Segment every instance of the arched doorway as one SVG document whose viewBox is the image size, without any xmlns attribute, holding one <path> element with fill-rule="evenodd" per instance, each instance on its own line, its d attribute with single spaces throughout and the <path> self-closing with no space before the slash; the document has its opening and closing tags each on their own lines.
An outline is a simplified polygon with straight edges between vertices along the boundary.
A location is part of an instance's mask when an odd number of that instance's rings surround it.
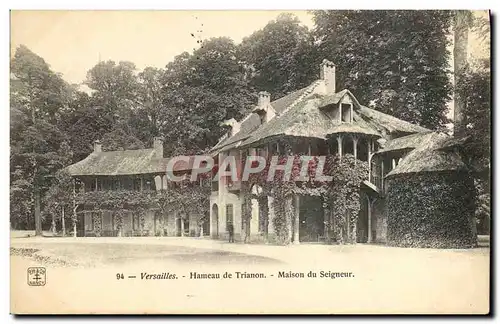
<svg viewBox="0 0 500 324">
<path fill-rule="evenodd" d="M 251 217 L 250 225 L 248 229 L 248 234 L 255 233 L 259 233 L 263 231 L 263 226 L 261 225 L 261 221 L 260 208 L 259 201 L 254 197 L 257 197 L 261 195 L 263 191 L 261 187 L 257 185 L 253 185 L 251 189 L 252 196 L 251 203 Z"/>
<path fill-rule="evenodd" d="M 211 225 L 211 236 L 214 238 L 218 238 L 219 234 L 218 232 L 219 226 L 218 212 L 218 208 L 217 204 L 215 204 L 212 206 Z"/>
<path fill-rule="evenodd" d="M 321 241 L 325 233 L 323 202 L 320 197 L 312 196 L 301 196 L 299 202 L 299 242 L 317 242 Z"/>
</svg>

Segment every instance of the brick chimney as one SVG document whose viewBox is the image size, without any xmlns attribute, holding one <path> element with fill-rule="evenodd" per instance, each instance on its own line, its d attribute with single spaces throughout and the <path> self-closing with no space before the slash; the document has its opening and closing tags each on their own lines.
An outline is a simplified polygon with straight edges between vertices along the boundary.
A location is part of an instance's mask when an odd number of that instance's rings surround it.
<svg viewBox="0 0 500 324">
<path fill-rule="evenodd" d="M 336 81 L 335 64 L 325 59 L 324 59 L 320 66 L 320 78 L 325 81 L 326 90 L 326 94 L 329 95 L 334 94 L 336 91 Z"/>
<path fill-rule="evenodd" d="M 236 134 L 240 131 L 240 123 L 239 123 L 233 118 L 230 119 L 225 121 L 221 124 L 223 125 L 231 127 L 230 133 L 229 134 L 230 136 L 234 136 Z"/>
<path fill-rule="evenodd" d="M 94 153 L 98 153 L 102 152 L 102 145 L 100 141 L 99 140 L 95 140 L 93 144 L 94 149 Z"/>
<path fill-rule="evenodd" d="M 163 137 L 154 137 L 153 142 L 153 148 L 155 152 L 157 158 L 163 158 L 163 145 L 164 141 Z"/>
<path fill-rule="evenodd" d="M 259 92 L 259 93 L 257 106 L 254 108 L 253 112 L 257 113 L 261 117 L 261 121 L 262 123 L 266 123 L 268 122 L 276 115 L 274 110 L 272 106 L 271 105 L 270 96 L 269 92 L 263 91 Z"/>
<path fill-rule="evenodd" d="M 266 106 L 270 104 L 270 95 L 269 93 L 265 91 L 261 91 L 258 95 L 258 106 L 262 108 L 268 107 Z"/>
</svg>

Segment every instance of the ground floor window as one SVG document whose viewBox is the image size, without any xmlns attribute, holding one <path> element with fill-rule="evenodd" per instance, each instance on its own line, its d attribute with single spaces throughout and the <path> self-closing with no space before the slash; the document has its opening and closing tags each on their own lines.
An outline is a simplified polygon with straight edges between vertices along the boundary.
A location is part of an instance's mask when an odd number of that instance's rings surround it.
<svg viewBox="0 0 500 324">
<path fill-rule="evenodd" d="M 140 216 L 138 215 L 132 215 L 133 226 L 133 230 L 136 231 L 136 230 L 140 230 Z"/>
<path fill-rule="evenodd" d="M 84 216 L 85 216 L 84 222 L 85 224 L 85 230 L 88 231 L 93 231 L 94 229 L 94 221 L 93 214 L 90 212 L 85 212 Z"/>
</svg>

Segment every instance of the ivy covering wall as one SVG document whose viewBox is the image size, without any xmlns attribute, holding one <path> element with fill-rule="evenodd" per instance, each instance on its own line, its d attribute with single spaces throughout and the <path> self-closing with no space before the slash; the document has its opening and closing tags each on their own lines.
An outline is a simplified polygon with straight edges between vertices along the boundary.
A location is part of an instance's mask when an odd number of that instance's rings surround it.
<svg viewBox="0 0 500 324">
<path fill-rule="evenodd" d="M 451 171 L 447 172 L 439 172 L 399 175 L 388 179 L 388 188 L 386 200 L 388 229 L 387 237 L 389 245 L 405 247 L 447 248 L 467 248 L 474 247 L 477 241 L 472 220 L 474 215 L 475 207 L 475 192 L 473 180 L 467 173 Z"/>
<path fill-rule="evenodd" d="M 167 225 L 166 217 L 175 211 L 179 214 L 188 215 L 204 215 L 209 207 L 210 184 L 206 183 L 201 186 L 197 183 L 190 183 L 186 181 L 166 190 L 156 191 L 130 191 L 126 190 L 110 191 L 97 191 L 78 193 L 75 198 L 78 205 L 85 206 L 85 209 L 80 209 L 81 212 L 88 211 L 95 213 L 94 223 L 100 226 L 94 226 L 94 233 L 99 236 L 102 230 L 100 214 L 104 211 L 110 211 L 113 215 L 115 227 L 118 236 L 123 236 L 124 215 L 131 210 L 139 215 L 140 233 L 145 226 L 145 214 L 149 211 L 155 211 L 160 215 L 159 224 L 162 228 L 155 234 L 163 235 L 163 228 Z"/>
<path fill-rule="evenodd" d="M 283 171 L 277 171 L 272 182 L 267 179 L 271 160 L 267 161 L 266 166 L 262 172 L 250 176 L 249 181 L 250 185 L 258 185 L 264 189 L 260 197 L 252 197 L 265 201 L 264 197 L 273 197 L 274 218 L 272 220 L 277 244 L 289 244 L 292 240 L 292 231 L 294 219 L 298 213 L 294 201 L 295 195 L 321 197 L 324 203 L 325 219 L 331 232 L 335 233 L 331 239 L 341 244 L 356 242 L 357 222 L 360 210 L 360 186 L 362 181 L 368 179 L 368 162 L 357 160 L 351 154 L 346 154 L 341 158 L 337 155 L 328 155 L 323 166 L 322 174 L 332 176 L 334 180 L 327 182 L 316 178 L 316 172 L 320 164 L 317 158 L 310 160 L 307 173 L 309 177 L 309 181 L 297 181 L 300 173 L 302 163 L 301 158 L 302 154 L 293 154 L 289 142 L 283 141 L 279 144 L 284 149 L 278 160 L 278 164 L 285 164 L 289 158 L 294 159 L 290 180 L 283 181 Z M 252 216 L 249 211 L 243 212 L 244 219 Z M 268 214 L 266 210 L 264 223 L 268 226 Z M 251 195 L 251 191 L 247 189 L 243 195 Z"/>
</svg>

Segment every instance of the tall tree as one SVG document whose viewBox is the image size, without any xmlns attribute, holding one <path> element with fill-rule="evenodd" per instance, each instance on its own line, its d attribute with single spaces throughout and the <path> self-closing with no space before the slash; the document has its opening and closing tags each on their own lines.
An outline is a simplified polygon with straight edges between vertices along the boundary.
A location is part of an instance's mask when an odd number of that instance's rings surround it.
<svg viewBox="0 0 500 324">
<path fill-rule="evenodd" d="M 109 117 L 115 122 L 120 122 L 129 118 L 130 110 L 138 106 L 137 96 L 138 88 L 138 81 L 136 73 L 136 68 L 133 63 L 122 61 L 117 64 L 112 60 L 100 62 L 88 71 L 85 84 L 95 92 L 91 93 L 96 105 L 100 106 Z"/>
<path fill-rule="evenodd" d="M 138 88 L 138 101 L 141 103 L 133 113 L 132 120 L 132 125 L 137 131 L 137 137 L 146 143 L 151 141 L 153 137 L 162 135 L 165 131 L 165 127 L 168 127 L 168 122 L 166 118 L 165 108 L 163 102 L 162 90 L 163 86 L 162 80 L 164 76 L 164 70 L 150 67 L 146 67 L 143 71 L 138 74 L 139 87 Z"/>
<path fill-rule="evenodd" d="M 310 84 L 317 77 L 320 58 L 315 55 L 314 39 L 307 27 L 302 25 L 297 17 L 289 13 L 279 14 L 276 20 L 271 21 L 262 29 L 245 38 L 239 46 L 240 55 L 251 76 L 251 85 L 259 91 L 268 91 L 273 98 L 279 98 L 291 92 Z"/>
<path fill-rule="evenodd" d="M 220 126 L 221 121 L 231 118 L 241 119 L 256 102 L 255 95 L 250 86 L 249 81 L 246 77 L 246 72 L 238 57 L 237 47 L 231 39 L 222 37 L 204 41 L 201 47 L 196 50 L 192 54 L 184 53 L 178 56 L 166 66 L 163 82 L 163 93 L 162 91 L 164 119 L 168 121 L 169 127 L 165 127 L 164 134 L 167 142 L 166 153 L 171 155 L 182 153 L 193 154 L 204 151 L 214 145 L 221 136 L 223 131 Z"/>
<path fill-rule="evenodd" d="M 441 128 L 447 121 L 446 117 L 447 103 L 451 93 L 448 71 L 448 61 L 449 55 L 447 48 L 450 23 L 450 11 L 426 11 L 422 10 L 406 11 L 341 11 L 313 11 L 315 26 L 314 34 L 319 47 L 318 51 L 319 55 L 332 61 L 337 65 L 337 83 L 339 89 L 346 88 L 350 89 L 358 99 L 376 109 L 402 119 L 433 129 Z"/>
<path fill-rule="evenodd" d="M 466 72 L 468 53 L 467 51 L 469 30 L 473 22 L 473 16 L 471 11 L 467 10 L 455 10 L 453 18 L 454 46 L 453 52 L 454 64 L 454 81 L 455 85 L 454 98 L 454 135 L 459 136 L 464 136 L 465 134 L 467 122 L 464 115 L 465 105 L 465 98 L 461 95 L 457 85 L 461 83 L 463 77 Z"/>
<path fill-rule="evenodd" d="M 26 198 L 31 204 L 21 203 L 19 208 L 13 208 L 14 212 L 26 213 L 29 208 L 34 215 L 36 235 L 42 235 L 41 202 L 41 197 L 48 186 L 48 177 L 56 170 L 62 167 L 62 160 L 58 150 L 65 137 L 63 133 L 57 127 L 57 123 L 63 113 L 67 109 L 71 94 L 71 87 L 58 75 L 52 71 L 44 60 L 21 44 L 16 51 L 11 61 L 11 158 L 11 199 L 18 203 L 18 198 Z M 11 218 L 21 217 L 27 220 L 26 215 L 11 214 Z"/>
</svg>

